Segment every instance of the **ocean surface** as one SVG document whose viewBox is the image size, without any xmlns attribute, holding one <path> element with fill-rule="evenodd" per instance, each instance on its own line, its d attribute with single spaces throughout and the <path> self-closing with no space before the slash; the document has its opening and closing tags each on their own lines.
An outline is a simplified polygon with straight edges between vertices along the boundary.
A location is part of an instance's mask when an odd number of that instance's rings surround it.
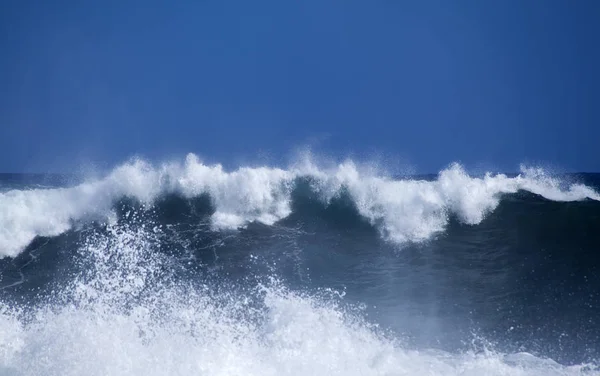
<svg viewBox="0 0 600 376">
<path fill-rule="evenodd" d="M 204 163 L 191 153 L 184 160 L 157 165 L 134 159 L 96 177 L 0 174 L 0 375 L 553 375 L 600 375 L 600 174 L 550 174 L 540 169 L 523 167 L 520 173 L 470 175 L 456 163 L 432 176 L 394 177 L 373 166 L 350 161 L 322 166 L 303 159 L 285 169 L 251 166 L 230 170 Z"/>
</svg>

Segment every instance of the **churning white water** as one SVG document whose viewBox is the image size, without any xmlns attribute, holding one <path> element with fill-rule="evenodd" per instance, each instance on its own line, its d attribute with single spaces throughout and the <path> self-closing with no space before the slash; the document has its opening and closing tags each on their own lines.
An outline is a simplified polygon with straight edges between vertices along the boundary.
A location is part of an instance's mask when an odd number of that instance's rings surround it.
<svg viewBox="0 0 600 376">
<path fill-rule="evenodd" d="M 237 289 L 211 282 L 186 283 L 175 281 L 168 272 L 169 258 L 158 250 L 161 231 L 147 226 L 134 228 L 122 224 L 109 226 L 107 232 L 89 236 L 78 252 L 85 266 L 69 285 L 53 294 L 50 300 L 33 308 L 0 305 L 0 375 L 91 375 L 420 375 L 541 375 L 600 375 L 586 366 L 565 366 L 527 354 L 503 354 L 483 349 L 460 353 L 410 349 L 400 341 L 385 335 L 375 326 L 364 320 L 358 311 L 344 308 L 343 299 L 333 291 L 293 292 L 272 279 L 244 289 Z"/>
</svg>

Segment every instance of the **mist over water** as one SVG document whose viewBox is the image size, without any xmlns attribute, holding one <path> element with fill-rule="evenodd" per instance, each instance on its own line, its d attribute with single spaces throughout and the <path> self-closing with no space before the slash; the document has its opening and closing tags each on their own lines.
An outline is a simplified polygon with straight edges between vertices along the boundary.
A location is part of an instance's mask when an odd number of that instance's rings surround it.
<svg viewBox="0 0 600 376">
<path fill-rule="evenodd" d="M 0 192 L 0 355 L 0 374 L 15 375 L 192 375 L 286 375 L 382 374 L 389 375 L 600 375 L 596 363 L 600 349 L 599 292 L 600 207 L 599 176 L 557 177 L 526 167 L 515 177 L 495 173 L 473 178 L 455 163 L 430 180 L 394 179 L 349 161 L 327 169 L 304 160 L 287 169 L 264 167 L 226 171 L 218 165 L 206 165 L 190 154 L 184 162 L 154 166 L 139 159 L 119 166 L 104 177 L 68 185 L 13 184 Z"/>
</svg>

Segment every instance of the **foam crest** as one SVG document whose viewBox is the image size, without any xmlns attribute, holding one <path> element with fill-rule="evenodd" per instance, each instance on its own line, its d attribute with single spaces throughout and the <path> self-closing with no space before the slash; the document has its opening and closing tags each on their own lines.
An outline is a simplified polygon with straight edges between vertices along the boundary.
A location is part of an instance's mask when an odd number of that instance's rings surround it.
<svg viewBox="0 0 600 376">
<path fill-rule="evenodd" d="M 522 167 L 522 174 L 512 178 L 503 174 L 493 175 L 488 173 L 482 178 L 470 177 L 460 165 L 454 164 L 439 173 L 436 181 L 416 180 L 396 180 L 386 177 L 362 174 L 352 161 L 340 165 L 336 170 L 326 173 L 319 171 L 313 173 L 319 177 L 314 187 L 329 201 L 346 187 L 360 214 L 377 227 L 385 238 L 398 243 L 411 241 L 416 242 L 426 240 L 436 233 L 443 231 L 448 222 L 449 214 L 457 215 L 464 223 L 473 225 L 479 223 L 498 206 L 503 195 L 525 190 L 555 201 L 573 201 L 587 199 L 600 200 L 600 195 L 586 185 L 574 184 L 565 189 L 561 181 L 546 175 L 540 170 L 528 170 Z"/>
<path fill-rule="evenodd" d="M 189 155 L 184 164 L 171 163 L 155 167 L 142 160 L 136 160 L 118 167 L 103 179 L 90 181 L 71 188 L 16 190 L 0 193 L 0 257 L 14 257 L 37 236 L 56 236 L 70 229 L 74 222 L 91 219 L 109 221 L 115 217 L 111 207 L 121 197 L 134 197 L 149 206 L 162 194 L 177 193 L 190 197 L 209 193 L 217 210 L 213 217 L 214 228 L 236 228 L 250 221 L 259 221 L 269 225 L 290 214 L 289 200 L 294 174 L 280 169 L 266 168 L 241 168 L 233 172 L 225 172 L 220 165 L 208 166 L 201 163 L 195 155 Z"/>
<path fill-rule="evenodd" d="M 270 225 L 290 214 L 290 199 L 295 173 L 275 168 L 241 168 L 229 173 L 225 172 L 220 165 L 214 166 L 208 166 L 201 164 L 195 156 L 191 155 L 186 159 L 184 171 L 179 176 L 177 181 L 178 189 L 189 197 L 195 196 L 203 193 L 209 193 L 217 212 L 213 216 L 213 224 L 218 228 L 234 228 L 254 220 Z"/>
<path fill-rule="evenodd" d="M 213 229 L 235 229 L 255 220 L 270 225 L 292 213 L 290 202 L 296 178 L 306 176 L 313 178 L 313 187 L 326 203 L 344 190 L 349 193 L 360 213 L 379 229 L 384 237 L 392 242 L 422 241 L 445 229 L 450 213 L 457 215 L 465 224 L 476 224 L 497 207 L 503 194 L 526 190 L 554 201 L 569 201 L 587 199 L 600 200 L 600 195 L 589 187 L 579 184 L 565 186 L 561 181 L 544 174 L 542 170 L 524 169 L 518 177 L 488 174 L 481 178 L 470 177 L 459 164 L 454 164 L 439 173 L 437 181 L 397 180 L 360 168 L 351 160 L 331 168 L 320 168 L 309 161 L 286 170 L 277 168 L 263 167 L 255 168 L 243 167 L 231 172 L 225 171 L 221 165 L 205 165 L 195 155 L 189 154 L 183 163 L 171 163 L 155 166 L 141 160 L 135 160 L 117 167 L 103 179 L 88 181 L 72 188 L 15 190 L 0 193 L 0 257 L 14 257 L 37 236 L 56 236 L 70 229 L 74 223 L 91 219 L 110 221 L 114 216 L 112 209 L 114 202 L 125 196 L 134 197 L 150 207 L 160 195 L 176 193 L 189 198 L 204 194 L 209 194 L 216 210 L 212 217 Z"/>
</svg>

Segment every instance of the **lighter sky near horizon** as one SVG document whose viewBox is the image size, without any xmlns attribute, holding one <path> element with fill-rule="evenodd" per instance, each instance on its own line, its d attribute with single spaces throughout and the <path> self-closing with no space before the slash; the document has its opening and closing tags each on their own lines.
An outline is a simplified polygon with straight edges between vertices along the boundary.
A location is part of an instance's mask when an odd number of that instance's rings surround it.
<svg viewBox="0 0 600 376">
<path fill-rule="evenodd" d="M 513 172 L 523 163 L 573 171 L 600 171 L 600 22 L 600 2 L 592 1 L 325 1 L 135 1 L 6 1 L 0 4 L 0 172 L 66 172 L 87 164 L 111 166 L 137 154 L 155 161 L 180 157 L 190 152 L 231 167 L 247 161 L 267 160 L 272 164 L 281 164 L 295 149 L 310 145 L 317 152 L 336 157 L 352 156 L 363 161 L 379 154 L 418 173 L 436 172 L 457 160 L 468 167 Z"/>
</svg>

